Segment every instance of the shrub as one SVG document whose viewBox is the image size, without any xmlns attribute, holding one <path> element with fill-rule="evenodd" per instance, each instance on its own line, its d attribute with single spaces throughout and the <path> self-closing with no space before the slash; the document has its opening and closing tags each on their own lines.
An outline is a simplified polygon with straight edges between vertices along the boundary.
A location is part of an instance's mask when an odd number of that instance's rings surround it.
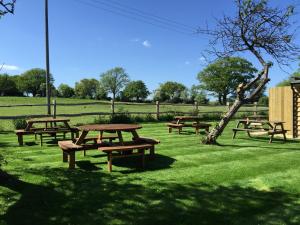
<svg viewBox="0 0 300 225">
<path fill-rule="evenodd" d="M 15 129 L 25 129 L 27 125 L 26 120 L 24 119 L 15 119 L 12 121 Z"/>
<path fill-rule="evenodd" d="M 110 119 L 109 119 L 104 116 L 100 116 L 100 115 L 96 117 L 95 116 L 93 123 L 96 124 L 106 124 L 110 123 Z"/>
</svg>

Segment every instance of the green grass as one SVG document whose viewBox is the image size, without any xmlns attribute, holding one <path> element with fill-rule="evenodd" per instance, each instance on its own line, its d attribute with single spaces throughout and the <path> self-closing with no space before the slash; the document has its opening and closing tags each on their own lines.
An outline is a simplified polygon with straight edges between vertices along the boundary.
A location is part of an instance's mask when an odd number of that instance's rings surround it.
<svg viewBox="0 0 300 225">
<path fill-rule="evenodd" d="M 89 151 L 87 156 L 83 157 L 82 153 L 77 153 L 77 169 L 68 171 L 67 164 L 62 162 L 62 153 L 55 143 L 50 142 L 41 148 L 30 136 L 24 138 L 27 145 L 18 148 L 16 135 L 9 133 L 0 133 L 0 150 L 6 162 L 1 168 L 12 176 L 0 184 L 0 224 L 110 224 L 207 224 L 270 224 L 274 225 L 283 224 L 300 224 L 300 158 L 299 141 L 289 141 L 283 144 L 280 139 L 269 145 L 266 137 L 254 138 L 248 138 L 246 134 L 239 133 L 236 140 L 231 140 L 233 121 L 219 140 L 220 146 L 208 146 L 200 144 L 201 137 L 189 132 L 181 135 L 174 133 L 168 134 L 164 123 L 145 123 L 139 133 L 144 136 L 160 139 L 162 143 L 157 146 L 157 156 L 155 161 L 146 160 L 146 167 L 145 171 L 139 170 L 136 158 L 115 160 L 112 174 L 107 173 L 106 158 L 97 151 Z"/>
<path fill-rule="evenodd" d="M 57 114 L 74 114 L 90 112 L 110 112 L 110 102 L 106 101 L 99 101 L 83 99 L 57 98 L 57 103 L 77 103 L 94 102 L 98 102 L 102 104 L 96 105 L 74 106 L 57 106 Z M 39 115 L 46 114 L 46 106 L 29 106 L 27 107 L 16 107 L 12 108 L 10 107 L 4 108 L 0 107 L 0 115 L 3 116 L 31 115 Z M 0 105 L 28 104 L 45 104 L 45 98 L 19 97 L 0 97 Z M 128 105 L 123 103 L 116 103 L 116 113 L 120 110 L 132 112 L 156 112 L 156 106 L 153 104 L 132 104 Z M 160 111 L 163 112 L 169 111 L 178 112 L 192 112 L 194 108 L 192 105 L 188 106 L 180 104 L 175 105 L 160 105 Z M 79 123 L 84 124 L 93 122 L 97 116 L 85 116 L 81 117 L 71 117 L 71 124 L 75 125 Z M 209 112 L 225 112 L 228 108 L 226 106 L 199 106 L 199 110 L 204 113 Z M 0 130 L 14 130 L 13 126 L 10 120 L 2 120 L 0 126 Z M 240 110 L 246 110 L 251 111 L 255 108 L 251 107 L 244 107 Z M 265 107 L 261 107 L 258 109 L 268 109 Z"/>
</svg>

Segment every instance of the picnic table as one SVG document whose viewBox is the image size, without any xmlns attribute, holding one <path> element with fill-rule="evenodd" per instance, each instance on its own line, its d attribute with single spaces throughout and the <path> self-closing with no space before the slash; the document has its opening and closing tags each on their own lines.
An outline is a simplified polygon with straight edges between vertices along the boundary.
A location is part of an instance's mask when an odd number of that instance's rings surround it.
<svg viewBox="0 0 300 225">
<path fill-rule="evenodd" d="M 270 136 L 269 143 L 272 143 L 274 135 L 278 134 L 282 134 L 285 142 L 286 140 L 286 134 L 287 130 L 284 129 L 284 123 L 286 122 L 281 121 L 277 121 L 259 120 L 241 119 L 243 120 L 238 120 L 237 124 L 235 128 L 233 128 L 233 140 L 236 136 L 237 131 L 243 131 L 247 133 L 250 138 L 251 136 L 250 132 L 251 133 L 256 132 L 265 132 Z"/>
<path fill-rule="evenodd" d="M 108 158 L 107 162 L 109 172 L 113 171 L 112 170 L 112 162 L 114 158 L 119 158 L 140 155 L 142 158 L 142 167 L 144 167 L 145 150 L 150 150 L 150 155 L 152 159 L 155 154 L 155 148 L 154 146 L 160 142 L 156 140 L 150 138 L 140 137 L 137 132 L 142 126 L 135 124 L 96 124 L 92 125 L 86 125 L 78 127 L 81 132 L 81 134 L 74 143 L 69 141 L 59 142 L 59 145 L 63 151 L 63 161 L 65 162 L 69 161 L 69 168 L 75 168 L 75 152 L 80 150 L 84 150 L 97 149 L 107 154 Z M 107 139 L 105 133 L 114 133 L 116 134 L 115 138 L 119 140 L 116 142 L 106 142 L 102 140 Z M 123 132 L 131 133 L 132 139 L 131 141 L 124 141 Z M 95 138 L 91 138 L 87 137 L 89 132 L 94 131 L 99 132 L 99 136 Z M 87 141 L 92 139 L 97 140 L 91 144 L 87 144 Z"/>
<path fill-rule="evenodd" d="M 65 138 L 66 133 L 71 133 L 71 139 L 74 139 L 74 133 L 77 137 L 79 131 L 75 128 L 73 128 L 69 125 L 70 119 L 66 118 L 57 118 L 47 117 L 45 118 L 38 118 L 30 119 L 26 120 L 27 125 L 25 129 L 17 130 L 15 132 L 18 137 L 18 141 L 20 146 L 24 145 L 23 144 L 23 136 L 26 135 L 30 135 L 34 134 L 36 139 L 37 134 L 38 135 L 40 136 L 40 141 L 41 147 L 43 144 L 43 137 L 45 137 L 45 135 L 50 135 L 52 138 L 52 136 L 56 138 L 58 133 L 64 134 L 63 135 L 64 140 Z"/>
<path fill-rule="evenodd" d="M 207 134 L 209 131 L 209 126 L 210 128 L 211 124 L 209 124 L 201 122 L 202 118 L 197 116 L 175 116 L 174 119 L 176 120 L 167 124 L 167 125 L 169 128 L 169 133 L 171 133 L 173 128 L 178 129 L 178 133 L 180 134 L 182 130 L 183 127 L 191 127 L 195 128 L 195 133 L 198 134 L 200 129 L 204 129 Z M 191 123 L 186 123 L 188 122 L 193 122 Z"/>
</svg>

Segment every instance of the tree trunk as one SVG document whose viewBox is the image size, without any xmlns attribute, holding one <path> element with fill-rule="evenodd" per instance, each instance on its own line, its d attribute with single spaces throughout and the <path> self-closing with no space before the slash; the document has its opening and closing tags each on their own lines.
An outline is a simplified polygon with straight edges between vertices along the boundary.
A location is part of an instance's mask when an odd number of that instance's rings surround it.
<svg viewBox="0 0 300 225">
<path fill-rule="evenodd" d="M 230 108 L 230 109 L 226 114 L 221 120 L 217 126 L 211 131 L 203 141 L 204 144 L 216 144 L 216 142 L 217 138 L 221 135 L 223 131 L 231 119 L 243 104 L 244 103 L 240 100 L 236 99 L 234 103 Z"/>
<path fill-rule="evenodd" d="M 227 104 L 227 94 L 223 94 L 222 99 L 223 97 L 222 101 L 224 106 L 225 105 Z"/>
<path fill-rule="evenodd" d="M 217 126 L 213 129 L 211 131 L 207 136 L 202 142 L 202 143 L 207 144 L 216 144 L 217 139 L 222 133 L 229 122 L 242 105 L 248 103 L 252 103 L 259 100 L 258 99 L 260 94 L 263 89 L 268 82 L 269 81 L 268 74 L 269 68 L 272 64 L 265 64 L 264 66 L 264 70 L 260 73 L 259 73 L 255 79 L 246 84 L 240 84 L 238 88 L 237 89 L 237 95 L 236 99 L 234 103 L 230 108 L 228 112 L 223 117 Z M 250 90 L 254 85 L 257 85 L 255 89 L 246 97 L 245 92 Z"/>
<path fill-rule="evenodd" d="M 218 101 L 221 106 L 223 104 L 222 100 L 222 96 L 219 92 L 218 97 Z"/>
</svg>

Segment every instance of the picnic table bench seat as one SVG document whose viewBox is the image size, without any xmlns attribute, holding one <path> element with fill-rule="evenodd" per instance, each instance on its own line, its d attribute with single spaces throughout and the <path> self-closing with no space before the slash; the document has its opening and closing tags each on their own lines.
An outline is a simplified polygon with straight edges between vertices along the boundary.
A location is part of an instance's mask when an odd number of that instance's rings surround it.
<svg viewBox="0 0 300 225">
<path fill-rule="evenodd" d="M 106 135 L 101 137 L 101 140 L 106 140 L 104 139 L 108 140 L 107 139 L 111 142 L 116 139 L 118 138 L 118 136 L 114 134 L 110 134 L 112 135 Z M 95 136 L 97 137 L 85 137 L 83 141 L 84 144 L 91 141 L 95 143 L 97 143 L 99 140 L 99 136 Z M 76 141 L 74 142 L 78 141 L 79 138 L 75 138 L 74 140 Z"/>
<path fill-rule="evenodd" d="M 114 158 L 121 158 L 135 156 L 141 156 L 142 162 L 142 168 L 144 168 L 145 162 L 145 150 L 148 149 L 153 149 L 154 147 L 154 145 L 153 144 L 141 143 L 141 144 L 133 142 L 129 142 L 124 145 L 116 145 L 101 147 L 98 148 L 99 150 L 104 152 L 108 154 L 108 161 L 107 159 L 108 171 L 111 172 L 112 172 L 112 162 Z M 113 154 L 113 152 L 118 152 L 118 154 Z M 129 154 L 125 154 L 126 152 L 131 153 Z M 135 150 L 137 150 L 137 152 L 132 152 Z"/>
<path fill-rule="evenodd" d="M 98 149 L 99 146 L 105 146 L 108 144 L 106 143 L 99 143 L 87 144 L 77 145 L 70 140 L 66 140 L 68 141 L 59 141 L 58 144 L 61 149 L 63 152 L 63 162 L 69 162 L 69 168 L 71 169 L 75 168 L 75 152 L 78 151 L 84 151 L 84 154 L 86 150 L 93 150 Z"/>
<path fill-rule="evenodd" d="M 182 130 L 182 127 L 185 125 L 181 123 L 177 124 L 178 123 L 167 123 L 168 128 L 169 127 L 168 131 L 169 129 L 169 133 L 171 133 L 173 128 L 176 129 L 178 129 L 178 133 L 180 134 Z"/>
<path fill-rule="evenodd" d="M 205 129 L 206 132 L 209 132 L 209 128 L 211 125 L 212 124 L 203 123 L 199 123 L 195 122 L 191 123 L 174 123 L 170 122 L 172 123 L 167 123 L 167 125 L 169 128 L 169 133 L 171 133 L 173 128 L 175 129 L 179 129 L 178 130 L 179 135 L 182 131 L 182 128 L 185 127 L 191 127 L 195 128 L 196 135 L 197 134 L 199 134 L 199 129 Z"/>
<path fill-rule="evenodd" d="M 259 127 L 261 128 L 249 127 L 251 128 L 234 128 L 232 129 L 233 133 L 233 140 L 236 136 L 236 133 L 239 131 L 246 131 L 249 137 L 251 137 L 250 132 L 268 132 L 266 133 L 270 136 L 269 143 L 272 143 L 274 135 L 278 134 L 282 134 L 285 142 L 286 140 L 286 134 L 288 130 L 284 129 L 283 130 L 279 129 L 273 130 L 274 129 L 263 128 Z"/>
</svg>

